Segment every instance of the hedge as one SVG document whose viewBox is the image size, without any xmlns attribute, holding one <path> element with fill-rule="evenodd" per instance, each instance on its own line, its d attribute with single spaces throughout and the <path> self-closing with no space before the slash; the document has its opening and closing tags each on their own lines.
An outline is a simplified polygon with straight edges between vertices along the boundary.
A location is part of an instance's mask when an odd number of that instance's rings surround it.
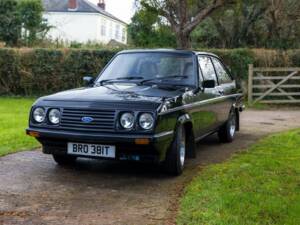
<svg viewBox="0 0 300 225">
<path fill-rule="evenodd" d="M 96 76 L 112 57 L 117 52 L 105 50 L 86 50 L 64 49 L 59 50 L 51 49 L 0 49 L 0 95 L 20 95 L 35 96 L 53 93 L 59 91 L 82 86 L 82 77 L 89 75 Z"/>
<path fill-rule="evenodd" d="M 59 91 L 78 87 L 82 85 L 82 77 L 88 75 L 96 76 L 117 51 L 113 50 L 94 50 L 72 49 L 20 49 L 0 48 L 0 95 L 25 95 L 32 96 L 43 95 L 53 93 Z M 224 49 L 211 49 L 207 51 L 215 53 L 224 59 L 225 63 L 230 65 L 233 73 L 238 80 L 246 80 L 248 72 L 248 64 L 252 63 L 258 66 L 300 66 L 300 50 L 281 51 L 258 49 L 234 49 L 230 50 Z"/>
</svg>

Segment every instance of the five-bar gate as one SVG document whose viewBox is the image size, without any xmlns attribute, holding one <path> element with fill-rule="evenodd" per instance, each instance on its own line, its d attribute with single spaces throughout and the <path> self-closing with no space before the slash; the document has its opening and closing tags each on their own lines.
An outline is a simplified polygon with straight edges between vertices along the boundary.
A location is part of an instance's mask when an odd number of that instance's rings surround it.
<svg viewBox="0 0 300 225">
<path fill-rule="evenodd" d="M 300 68 L 297 67 L 293 68 L 262 68 L 254 67 L 251 63 L 249 66 L 248 95 L 248 101 L 249 105 L 253 104 L 257 102 L 266 103 L 276 104 L 293 103 L 300 103 Z"/>
</svg>

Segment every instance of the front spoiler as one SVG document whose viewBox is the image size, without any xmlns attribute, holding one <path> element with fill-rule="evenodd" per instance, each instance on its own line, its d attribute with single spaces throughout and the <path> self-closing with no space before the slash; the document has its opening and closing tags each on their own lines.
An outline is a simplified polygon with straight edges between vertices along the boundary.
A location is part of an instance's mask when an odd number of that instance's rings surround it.
<svg viewBox="0 0 300 225">
<path fill-rule="evenodd" d="M 43 146 L 43 152 L 46 154 L 67 154 L 67 143 L 70 142 L 102 144 L 111 144 L 116 146 L 118 151 L 117 159 L 122 160 L 125 158 L 132 159 L 130 158 L 138 156 L 142 159 L 146 159 L 153 158 L 152 162 L 153 161 L 161 162 L 165 160 L 166 154 L 168 149 L 172 142 L 173 138 L 174 131 L 163 132 L 156 134 L 127 134 L 105 133 L 88 133 L 78 132 L 62 131 L 43 129 L 32 128 L 28 128 L 26 131 L 27 134 L 36 138 Z"/>
<path fill-rule="evenodd" d="M 84 141 L 98 142 L 105 143 L 119 142 L 128 143 L 134 143 L 138 139 L 148 139 L 151 143 L 155 143 L 172 139 L 174 131 L 163 132 L 156 134 L 127 134 L 105 133 L 91 133 L 77 132 L 63 131 L 43 129 L 33 128 L 26 129 L 26 134 L 29 135 L 33 132 L 37 134 L 38 138 L 49 138 L 73 140 Z"/>
</svg>

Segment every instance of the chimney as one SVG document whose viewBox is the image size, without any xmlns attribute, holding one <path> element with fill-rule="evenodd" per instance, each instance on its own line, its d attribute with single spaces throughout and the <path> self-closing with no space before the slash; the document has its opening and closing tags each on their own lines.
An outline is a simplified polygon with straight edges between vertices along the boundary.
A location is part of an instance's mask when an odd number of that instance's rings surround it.
<svg viewBox="0 0 300 225">
<path fill-rule="evenodd" d="M 78 6 L 77 4 L 77 0 L 68 0 L 68 10 L 71 11 L 76 11 Z"/>
<path fill-rule="evenodd" d="M 99 0 L 99 3 L 97 4 L 99 8 L 102 8 L 100 9 L 105 10 L 106 6 L 105 1 L 103 0 Z"/>
</svg>

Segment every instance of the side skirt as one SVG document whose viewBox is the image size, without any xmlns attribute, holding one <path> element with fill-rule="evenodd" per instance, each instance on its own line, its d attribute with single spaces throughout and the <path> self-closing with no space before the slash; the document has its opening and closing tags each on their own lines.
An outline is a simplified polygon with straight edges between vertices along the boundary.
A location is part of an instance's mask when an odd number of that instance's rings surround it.
<svg viewBox="0 0 300 225">
<path fill-rule="evenodd" d="M 195 141 L 196 143 L 209 136 L 217 132 L 218 132 L 219 128 L 216 129 L 204 135 L 197 138 L 195 138 Z"/>
</svg>

